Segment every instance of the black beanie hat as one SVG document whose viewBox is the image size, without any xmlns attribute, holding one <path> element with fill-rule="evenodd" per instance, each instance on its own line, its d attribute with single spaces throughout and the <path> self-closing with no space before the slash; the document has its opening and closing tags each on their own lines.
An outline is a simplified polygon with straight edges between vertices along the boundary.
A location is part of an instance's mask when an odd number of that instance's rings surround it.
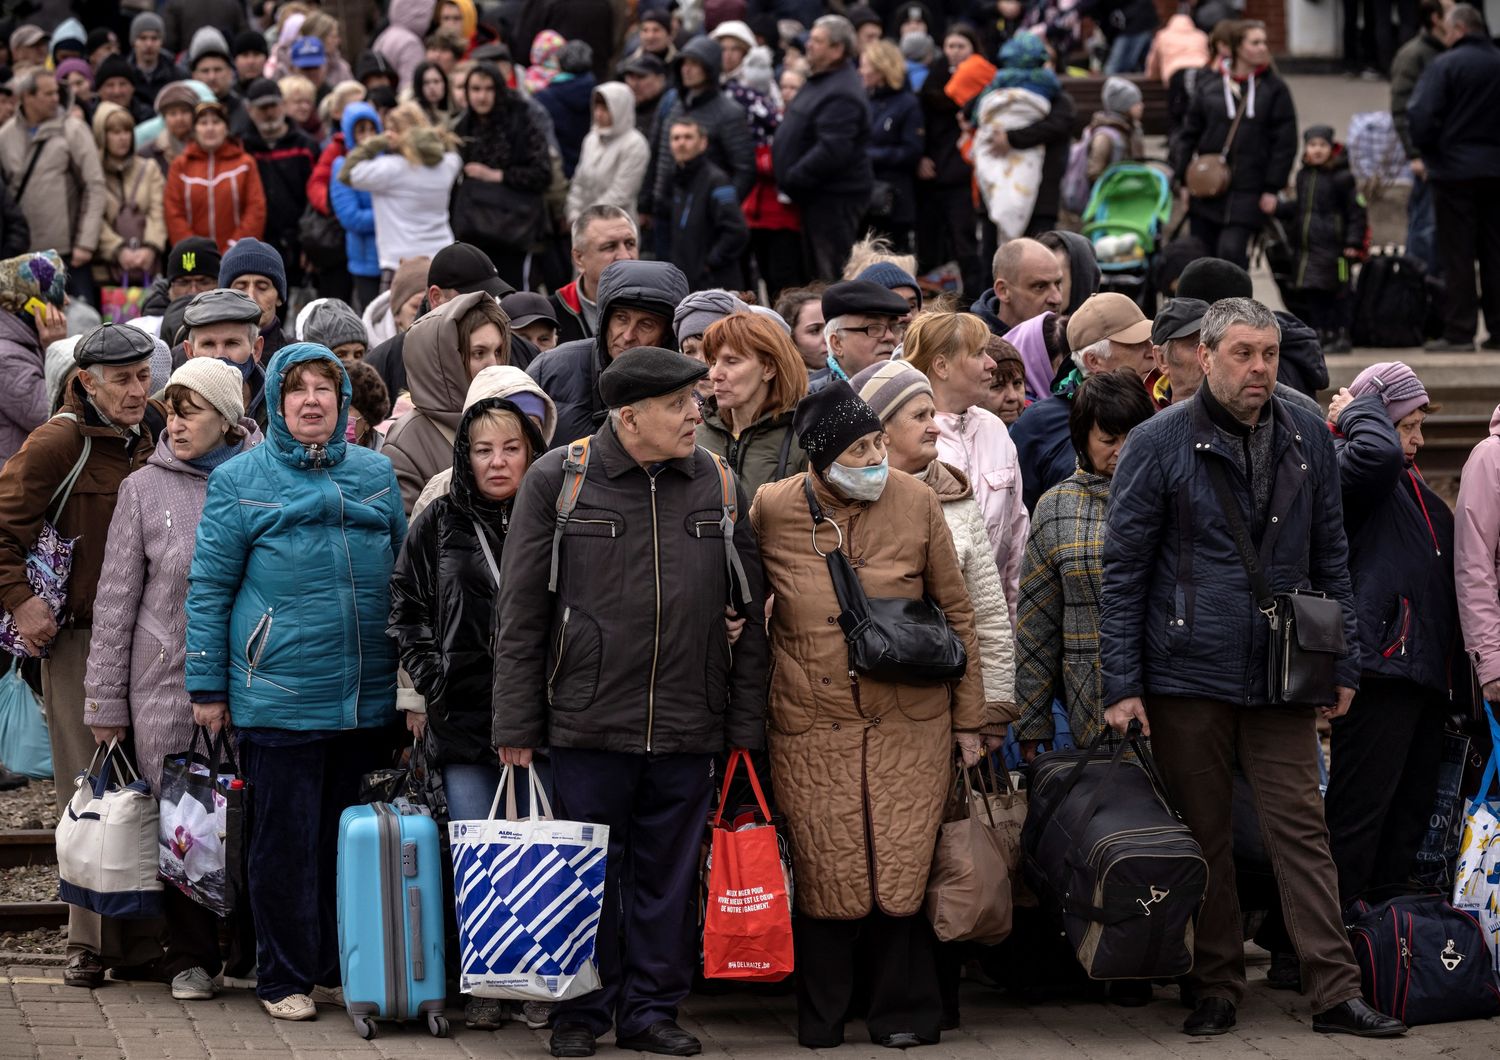
<svg viewBox="0 0 1500 1060">
<path fill-rule="evenodd" d="M 860 437 L 883 429 L 880 419 L 871 407 L 857 396 L 847 382 L 840 379 L 803 398 L 796 407 L 794 415 L 794 429 L 814 471 L 821 475 L 834 460 Z"/>
<path fill-rule="evenodd" d="M 1234 263 L 1217 258 L 1203 257 L 1193 262 L 1184 269 L 1179 277 L 1176 296 L 1183 298 L 1197 298 L 1211 305 L 1219 300 L 1235 297 L 1251 298 L 1254 294 L 1252 281 L 1248 272 Z"/>
</svg>

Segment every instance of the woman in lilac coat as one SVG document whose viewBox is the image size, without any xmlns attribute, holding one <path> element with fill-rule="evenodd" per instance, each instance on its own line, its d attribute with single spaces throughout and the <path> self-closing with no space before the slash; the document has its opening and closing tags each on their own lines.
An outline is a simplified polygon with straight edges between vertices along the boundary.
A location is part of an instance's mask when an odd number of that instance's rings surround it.
<svg viewBox="0 0 1500 1060">
<path fill-rule="evenodd" d="M 99 583 L 85 685 L 84 718 L 101 744 L 131 733 L 142 776 L 159 795 L 164 756 L 188 749 L 195 728 L 195 711 L 185 688 L 186 597 L 196 534 L 211 470 L 263 440 L 254 420 L 245 416 L 242 375 L 233 365 L 209 358 L 192 358 L 172 374 L 165 392 L 169 422 L 147 464 L 122 482 L 109 531 L 108 548 Z M 212 978 L 220 968 L 217 916 L 169 885 L 165 889 L 166 951 L 162 969 L 172 976 L 172 996 L 180 1001 L 213 998 Z"/>
</svg>

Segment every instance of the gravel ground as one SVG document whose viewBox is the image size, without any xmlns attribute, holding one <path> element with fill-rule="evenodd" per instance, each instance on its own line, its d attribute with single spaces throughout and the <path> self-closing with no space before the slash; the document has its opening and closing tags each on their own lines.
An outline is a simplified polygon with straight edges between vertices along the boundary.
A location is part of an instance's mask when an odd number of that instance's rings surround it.
<svg viewBox="0 0 1500 1060">
<path fill-rule="evenodd" d="M 54 828 L 57 820 L 54 802 L 55 792 L 53 781 L 32 779 L 24 788 L 0 792 L 0 829 L 41 828 Z"/>
</svg>

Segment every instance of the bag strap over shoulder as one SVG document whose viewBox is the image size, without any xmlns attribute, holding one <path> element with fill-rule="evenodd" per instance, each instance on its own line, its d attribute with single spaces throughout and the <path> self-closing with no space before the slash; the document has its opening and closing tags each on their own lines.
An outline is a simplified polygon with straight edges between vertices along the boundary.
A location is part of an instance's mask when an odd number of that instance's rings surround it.
<svg viewBox="0 0 1500 1060">
<path fill-rule="evenodd" d="M 555 507 L 555 523 L 548 591 L 557 592 L 561 544 L 565 529 L 577 504 L 579 495 L 587 474 L 591 438 L 587 437 L 570 442 L 564 462 L 564 476 Z"/>
<path fill-rule="evenodd" d="M 1249 83 L 1247 83 L 1235 115 L 1231 124 L 1224 144 L 1220 153 L 1227 158 L 1235 139 L 1249 101 L 1249 94 L 1252 89 Z"/>
<path fill-rule="evenodd" d="M 738 610 L 748 609 L 750 603 L 750 590 L 747 577 L 739 554 L 734 542 L 734 532 L 738 517 L 738 486 L 736 476 L 725 459 L 705 449 L 713 461 L 719 476 L 721 489 L 721 514 L 720 527 L 724 543 L 726 566 L 730 591 L 730 604 Z"/>
<path fill-rule="evenodd" d="M 825 558 L 840 609 L 839 624 L 848 640 L 868 620 L 868 598 L 858 577 L 843 551 L 843 532 L 836 522 L 827 516 L 813 494 L 810 476 L 803 479 L 804 492 L 814 524 L 812 537 L 813 549 Z M 833 526 L 837 533 L 837 542 L 832 550 L 825 552 L 818 545 L 818 530 L 826 523 Z"/>
<path fill-rule="evenodd" d="M 1254 594 L 1257 607 L 1269 622 L 1275 620 L 1275 600 L 1262 568 L 1258 552 L 1254 546 L 1248 529 L 1242 517 L 1238 502 L 1234 496 L 1221 463 L 1210 456 L 1208 464 L 1208 474 L 1221 508 L 1224 514 Z"/>
<path fill-rule="evenodd" d="M 38 139 L 34 143 L 26 169 L 14 195 L 14 202 L 19 206 L 37 165 L 41 154 L 45 147 L 47 140 Z"/>
<path fill-rule="evenodd" d="M 56 525 L 71 495 L 72 490 L 91 454 L 91 437 L 84 435 L 81 453 L 69 473 L 58 485 L 49 501 L 49 508 L 57 502 L 49 521 Z M 61 412 L 52 417 L 56 419 L 65 419 L 77 422 L 78 418 L 73 412 Z"/>
</svg>

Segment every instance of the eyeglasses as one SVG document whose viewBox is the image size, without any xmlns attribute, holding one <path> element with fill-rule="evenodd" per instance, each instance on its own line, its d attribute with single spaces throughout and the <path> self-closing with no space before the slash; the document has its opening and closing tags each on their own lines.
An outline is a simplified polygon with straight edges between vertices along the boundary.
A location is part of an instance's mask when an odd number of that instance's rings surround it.
<svg viewBox="0 0 1500 1060">
<path fill-rule="evenodd" d="M 843 332 L 856 332 L 861 333 L 873 340 L 878 340 L 888 331 L 894 338 L 901 339 L 907 330 L 908 325 L 898 320 L 886 323 L 874 323 L 857 327 L 841 327 L 836 330 Z"/>
</svg>

